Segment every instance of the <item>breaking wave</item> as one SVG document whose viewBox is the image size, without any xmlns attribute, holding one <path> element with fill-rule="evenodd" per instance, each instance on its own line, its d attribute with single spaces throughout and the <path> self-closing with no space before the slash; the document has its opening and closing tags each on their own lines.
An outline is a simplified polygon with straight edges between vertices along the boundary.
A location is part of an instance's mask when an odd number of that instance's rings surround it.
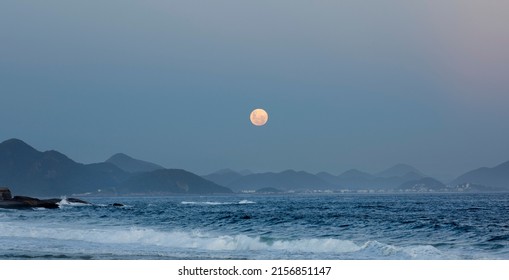
<svg viewBox="0 0 509 280">
<path fill-rule="evenodd" d="M 62 197 L 60 202 L 56 203 L 58 204 L 60 208 L 64 206 L 91 206 L 91 204 L 84 203 L 80 202 L 72 202 L 67 199 L 67 197 Z"/>
<path fill-rule="evenodd" d="M 242 201 L 234 202 L 224 202 L 206 201 L 182 201 L 181 204 L 188 205 L 227 205 L 246 204 L 252 204 L 257 203 L 252 201 L 246 200 L 240 200 Z"/>
<path fill-rule="evenodd" d="M 254 204 L 257 203 L 252 201 L 246 200 L 242 200 L 237 204 Z"/>
<path fill-rule="evenodd" d="M 401 247 L 386 244 L 376 241 L 368 241 L 362 244 L 347 240 L 328 238 L 309 238 L 284 240 L 272 239 L 258 236 L 236 235 L 215 235 L 194 231 L 189 232 L 179 231 L 171 231 L 167 232 L 144 228 L 106 229 L 49 228 L 29 226 L 20 226 L 10 223 L 2 225 L 0 237 L 11 237 L 74 241 L 104 244 L 122 244 L 128 247 L 130 243 L 135 246 L 157 246 L 160 250 L 174 249 L 187 250 L 185 249 L 216 252 L 221 251 L 234 251 L 248 253 L 257 256 L 269 254 L 282 256 L 302 253 L 307 255 L 325 253 L 339 258 L 360 259 L 446 259 L 447 257 L 438 249 L 429 245 Z"/>
</svg>

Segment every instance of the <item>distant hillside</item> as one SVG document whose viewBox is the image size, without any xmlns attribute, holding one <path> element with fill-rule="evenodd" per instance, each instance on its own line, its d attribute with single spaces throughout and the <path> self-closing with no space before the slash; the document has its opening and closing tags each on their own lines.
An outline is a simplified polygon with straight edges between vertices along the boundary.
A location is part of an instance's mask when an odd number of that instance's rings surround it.
<svg viewBox="0 0 509 280">
<path fill-rule="evenodd" d="M 247 169 L 244 169 L 237 172 L 238 173 L 243 176 L 248 175 L 254 174 L 253 173 L 252 171 Z"/>
<path fill-rule="evenodd" d="M 326 182 L 336 187 L 339 187 L 338 176 L 333 175 L 327 172 L 320 172 L 314 175 Z"/>
<path fill-rule="evenodd" d="M 342 189 L 349 188 L 358 188 L 362 187 L 371 186 L 375 176 L 365 172 L 354 169 L 350 169 L 337 176 L 331 174 L 326 172 L 321 172 L 315 175 L 323 180 L 338 188 Z"/>
<path fill-rule="evenodd" d="M 155 171 L 131 173 L 123 170 L 109 162 L 86 164 L 77 163 L 66 156 L 56 151 L 40 152 L 19 139 L 11 139 L 0 143 L 0 186 L 8 186 L 15 195 L 38 196 L 55 196 L 90 193 L 95 194 L 100 188 L 103 194 L 111 195 L 137 193 L 135 194 L 180 193 L 198 194 L 221 193 L 228 193 L 232 191 L 184 170 L 170 170 L 160 169 Z M 122 162 L 131 164 L 130 168 L 144 166 L 154 167 L 158 165 L 148 165 L 144 162 L 132 159 Z"/>
<path fill-rule="evenodd" d="M 322 172 L 317 174 L 322 180 L 326 181 L 340 189 L 347 189 L 351 190 L 368 189 L 378 190 L 387 189 L 394 189 L 401 185 L 402 183 L 422 178 L 421 175 L 414 172 L 405 173 L 401 176 L 381 177 L 377 176 L 355 169 L 351 169 L 337 176 L 332 175 L 328 173 Z M 398 174 L 408 170 L 401 169 L 397 170 L 392 169 L 393 171 L 383 173 L 386 175 L 393 174 Z"/>
<path fill-rule="evenodd" d="M 343 188 L 360 188 L 373 186 L 373 182 L 376 178 L 376 177 L 368 173 L 354 169 L 346 171 L 338 176 L 336 182 Z"/>
<path fill-rule="evenodd" d="M 117 153 L 105 161 L 112 164 L 127 172 L 135 173 L 136 172 L 148 172 L 160 169 L 165 169 L 162 166 L 149 162 L 133 158 L 125 154 L 121 153 Z"/>
<path fill-rule="evenodd" d="M 410 190 L 419 192 L 436 191 L 442 191 L 446 190 L 446 185 L 439 181 L 433 178 L 429 177 L 427 177 L 416 180 L 409 181 L 402 184 L 399 187 L 400 190 Z"/>
<path fill-rule="evenodd" d="M 11 139 L 0 143 L 0 186 L 9 186 L 15 195 L 40 196 L 56 196 L 76 194 L 95 194 L 108 195 L 125 194 L 149 195 L 168 194 L 197 194 L 228 193 L 232 192 L 229 188 L 239 191 L 248 190 L 269 193 L 292 191 L 321 190 L 343 190 L 355 192 L 376 191 L 456 191 L 463 192 L 486 191 L 509 191 L 509 161 L 492 168 L 480 168 L 461 175 L 447 186 L 435 179 L 424 176 L 422 172 L 408 165 L 399 164 L 374 175 L 354 169 L 349 170 L 337 176 L 326 172 L 320 172 L 315 175 L 302 171 L 287 170 L 282 172 L 253 173 L 246 171 L 239 172 L 228 169 L 224 169 L 202 177 L 187 171 L 178 169 L 166 169 L 156 164 L 132 158 L 124 154 L 116 154 L 103 163 L 85 164 L 78 163 L 57 151 L 39 151 L 19 139 Z"/>
<path fill-rule="evenodd" d="M 422 176 L 414 172 L 409 172 L 402 176 L 384 177 L 377 177 L 376 179 L 373 183 L 373 185 L 379 186 L 382 188 L 393 188 L 399 186 L 404 183 L 410 181 L 418 180 L 423 178 Z"/>
<path fill-rule="evenodd" d="M 254 190 L 262 188 L 274 188 L 282 190 L 305 190 L 331 188 L 331 184 L 326 182 L 315 175 L 301 171 L 288 170 L 278 173 L 269 172 L 265 173 L 260 173 L 243 176 L 227 185 L 227 187 L 237 190 Z"/>
<path fill-rule="evenodd" d="M 56 151 L 39 152 L 21 140 L 15 139 L 11 139 L 0 143 L 0 185 L 9 186 L 14 194 L 41 196 L 51 196 L 95 191 L 97 188 L 114 186 L 128 177 L 128 173 L 109 163 L 90 164 L 86 165 L 75 162 L 64 155 Z"/>
<path fill-rule="evenodd" d="M 509 190 L 509 161 L 508 161 L 492 168 L 483 167 L 468 172 L 460 176 L 450 183 L 450 185 L 461 185 L 467 183 L 477 185 L 481 185 Z"/>
<path fill-rule="evenodd" d="M 225 187 L 220 186 L 199 176 L 184 170 L 178 169 L 163 169 L 134 175 L 118 187 L 119 192 L 130 194 L 138 193 L 147 194 L 203 194 L 226 193 L 231 193 L 232 191 Z"/>
<path fill-rule="evenodd" d="M 222 169 L 213 173 L 203 176 L 202 177 L 215 183 L 223 186 L 227 186 L 236 180 L 237 180 L 242 177 L 243 177 L 243 175 L 237 172 L 230 169 Z"/>
<path fill-rule="evenodd" d="M 409 173 L 414 173 L 418 175 L 422 178 L 423 177 L 428 177 L 412 166 L 405 164 L 398 164 L 396 165 L 391 167 L 376 174 L 375 175 L 375 176 L 385 178 L 396 177 L 400 177 L 404 176 Z"/>
<path fill-rule="evenodd" d="M 497 192 L 506 191 L 508 190 L 503 188 L 497 187 L 490 187 L 478 184 L 464 183 L 465 184 L 461 184 L 453 186 L 449 186 L 452 190 L 456 191 L 465 192 Z"/>
</svg>

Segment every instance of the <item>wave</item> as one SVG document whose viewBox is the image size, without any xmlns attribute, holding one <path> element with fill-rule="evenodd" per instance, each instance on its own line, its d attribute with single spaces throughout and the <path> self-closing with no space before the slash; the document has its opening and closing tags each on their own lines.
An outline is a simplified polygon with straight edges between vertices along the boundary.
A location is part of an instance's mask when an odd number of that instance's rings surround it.
<svg viewBox="0 0 509 280">
<path fill-rule="evenodd" d="M 186 201 L 182 201 L 181 204 L 188 205 L 230 205 L 235 203 L 225 202 L 212 202 L 208 201 L 204 202 Z"/>
<path fill-rule="evenodd" d="M 283 240 L 273 239 L 258 236 L 236 235 L 214 235 L 197 231 L 160 231 L 146 228 L 100 229 L 52 228 L 23 225 L 12 223 L 4 223 L 0 232 L 0 237 L 5 238 L 14 237 L 74 241 L 113 245 L 156 246 L 160 249 L 177 249 L 194 252 L 203 251 L 219 252 L 221 251 L 243 253 L 248 253 L 254 256 L 290 256 L 301 253 L 309 257 L 309 254 L 324 254 L 338 258 L 361 259 L 444 259 L 448 257 L 435 247 L 427 245 L 400 247 L 386 244 L 376 241 L 368 241 L 361 244 L 348 240 L 329 238 L 307 238 Z"/>
<path fill-rule="evenodd" d="M 40 207 L 32 207 L 32 210 L 37 211 L 45 211 L 50 210 L 48 208 Z"/>
<path fill-rule="evenodd" d="M 72 202 L 67 199 L 67 197 L 62 197 L 60 202 L 57 203 L 60 209 L 61 208 L 67 206 L 90 206 L 93 204 L 89 204 L 80 202 Z"/>
<path fill-rule="evenodd" d="M 256 202 L 251 201 L 247 200 L 242 200 L 237 203 L 239 204 L 255 204 Z"/>
<path fill-rule="evenodd" d="M 257 203 L 252 201 L 246 200 L 242 200 L 238 202 L 224 202 L 206 201 L 182 201 L 181 204 L 188 205 L 232 205 L 249 204 L 253 204 Z"/>
</svg>

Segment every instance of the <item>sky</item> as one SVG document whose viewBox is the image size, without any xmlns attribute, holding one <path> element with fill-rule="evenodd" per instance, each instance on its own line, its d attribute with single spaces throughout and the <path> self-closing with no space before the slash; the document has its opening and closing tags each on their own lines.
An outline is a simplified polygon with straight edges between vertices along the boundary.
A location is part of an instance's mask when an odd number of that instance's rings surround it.
<svg viewBox="0 0 509 280">
<path fill-rule="evenodd" d="M 18 137 L 39 150 L 57 150 L 82 163 L 102 162 L 118 151 L 171 168 L 183 168 L 199 174 L 206 174 L 222 168 L 279 171 L 290 169 L 337 174 L 352 168 L 374 173 L 398 163 L 406 163 L 442 180 L 450 180 L 464 172 L 482 166 L 493 166 L 509 160 L 509 2 L 500 0 L 365 1 L 237 0 L 193 1 L 36 1 L 5 0 L 0 2 L 0 141 Z M 270 114 L 266 126 L 256 127 L 249 122 L 249 113 L 256 108 L 263 108 Z"/>
</svg>

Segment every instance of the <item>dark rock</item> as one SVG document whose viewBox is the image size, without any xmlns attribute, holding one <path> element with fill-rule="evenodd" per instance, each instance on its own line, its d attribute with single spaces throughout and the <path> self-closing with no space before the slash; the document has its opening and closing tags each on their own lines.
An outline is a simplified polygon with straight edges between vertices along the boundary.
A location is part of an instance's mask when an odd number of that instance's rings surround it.
<svg viewBox="0 0 509 280">
<path fill-rule="evenodd" d="M 39 201 L 35 207 L 39 207 L 51 209 L 59 208 L 59 206 L 58 204 L 51 201 L 41 200 L 39 200 Z"/>
<path fill-rule="evenodd" d="M 23 209 L 38 207 L 46 208 L 50 209 L 59 208 L 59 203 L 62 199 L 43 199 L 43 200 L 31 197 L 25 196 L 17 196 L 11 197 L 10 189 L 6 188 L 2 188 L 0 191 L 1 196 L 0 203 L 0 208 Z M 67 200 L 70 202 L 89 204 L 88 202 L 79 199 L 71 198 Z"/>
<path fill-rule="evenodd" d="M 0 208 L 15 209 L 19 209 L 30 208 L 31 206 L 25 203 L 16 201 L 8 200 L 4 200 L 0 201 Z"/>
<path fill-rule="evenodd" d="M 9 189 L 7 188 L 0 188 L 0 201 L 5 200 L 10 200 L 12 197 L 12 195 Z"/>
<path fill-rule="evenodd" d="M 35 207 L 54 208 L 58 208 L 58 204 L 31 198 L 23 199 L 22 199 L 18 197 L 18 199 L 4 200 L 0 201 L 0 208 L 22 209 L 32 208 Z"/>
<path fill-rule="evenodd" d="M 33 207 L 37 207 L 36 206 L 40 201 L 40 200 L 35 198 L 23 196 L 15 196 L 10 200 L 13 201 L 24 203 Z"/>
<path fill-rule="evenodd" d="M 112 206 L 117 207 L 122 207 L 126 205 L 119 203 L 118 203 L 113 203 Z"/>
<path fill-rule="evenodd" d="M 13 201 L 21 203 L 26 205 L 26 207 L 39 207 L 52 209 L 57 208 L 59 207 L 58 203 L 61 200 L 57 199 L 52 199 L 42 200 L 35 198 L 23 196 L 15 196 L 9 201 Z"/>
<path fill-rule="evenodd" d="M 87 204 L 91 204 L 88 202 L 80 199 L 74 198 L 67 198 L 67 201 L 71 203 L 76 203 Z"/>
<path fill-rule="evenodd" d="M 53 203 L 57 204 L 61 202 L 62 199 L 53 198 L 51 199 L 45 199 L 44 201 L 49 203 Z"/>
</svg>

